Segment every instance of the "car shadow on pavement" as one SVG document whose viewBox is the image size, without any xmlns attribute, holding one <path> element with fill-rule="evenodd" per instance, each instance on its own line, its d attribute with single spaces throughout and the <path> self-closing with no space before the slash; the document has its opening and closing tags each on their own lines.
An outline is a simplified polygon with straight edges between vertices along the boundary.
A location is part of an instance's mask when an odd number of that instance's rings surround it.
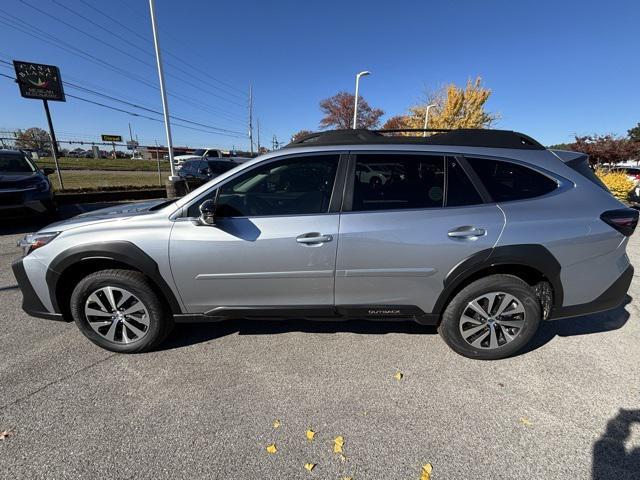
<svg viewBox="0 0 640 480">
<path fill-rule="evenodd" d="M 421 325 L 417 323 L 408 321 L 376 321 L 354 320 L 337 321 L 293 320 L 226 320 L 221 322 L 205 324 L 177 324 L 169 338 L 157 349 L 164 350 L 178 348 L 204 342 L 236 333 L 240 335 L 270 335 L 294 332 L 317 333 L 324 333 L 328 334 L 345 332 L 370 335 L 378 335 L 394 333 L 415 334 L 438 334 L 435 326 Z"/>
<path fill-rule="evenodd" d="M 236 333 L 240 335 L 272 335 L 292 332 L 323 333 L 327 334 L 345 332 L 370 335 L 380 335 L 392 333 L 417 334 L 438 334 L 435 326 L 422 325 L 409 321 L 378 321 L 356 320 L 337 321 L 289 320 L 226 320 L 221 322 L 211 323 L 177 324 L 170 337 L 157 349 L 162 350 L 174 349 L 205 342 Z M 561 320 L 543 322 L 539 330 L 532 340 L 518 355 L 532 351 L 543 346 L 557 336 L 570 336 L 600 333 L 619 329 L 629 320 L 629 314 L 624 307 L 631 302 L 631 297 L 627 295 L 623 304 L 617 308 L 603 313 Z"/>
<path fill-rule="evenodd" d="M 614 309 L 599 313 L 577 317 L 557 320 L 543 321 L 537 333 L 525 348 L 517 354 L 522 355 L 539 348 L 548 343 L 557 336 L 564 337 L 601 333 L 616 330 L 623 327 L 629 319 L 630 315 L 625 308 L 627 304 L 631 303 L 632 299 L 628 294 L 621 305 Z"/>
<path fill-rule="evenodd" d="M 593 444 L 592 480 L 612 480 L 637 479 L 640 475 L 640 446 L 636 444 L 627 447 L 626 443 L 631 439 L 632 425 L 637 424 L 636 428 L 640 427 L 640 410 L 634 410 L 620 409 L 617 415 L 608 421 L 605 433 Z"/>
</svg>

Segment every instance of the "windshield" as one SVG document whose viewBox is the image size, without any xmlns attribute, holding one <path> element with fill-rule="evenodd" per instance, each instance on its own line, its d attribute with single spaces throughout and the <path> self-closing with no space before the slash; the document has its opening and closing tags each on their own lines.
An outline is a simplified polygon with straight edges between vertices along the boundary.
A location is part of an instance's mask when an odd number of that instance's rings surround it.
<svg viewBox="0 0 640 480">
<path fill-rule="evenodd" d="M 205 149 L 198 149 L 194 151 L 193 155 L 198 156 L 204 156 L 204 155 L 206 151 Z"/>
<path fill-rule="evenodd" d="M 37 170 L 34 166 L 24 155 L 16 153 L 4 153 L 0 152 L 0 172 L 5 173 L 31 173 Z"/>
<path fill-rule="evenodd" d="M 235 167 L 236 163 L 229 161 L 208 161 L 208 165 L 212 173 L 219 173 L 217 174 L 223 173 Z"/>
</svg>

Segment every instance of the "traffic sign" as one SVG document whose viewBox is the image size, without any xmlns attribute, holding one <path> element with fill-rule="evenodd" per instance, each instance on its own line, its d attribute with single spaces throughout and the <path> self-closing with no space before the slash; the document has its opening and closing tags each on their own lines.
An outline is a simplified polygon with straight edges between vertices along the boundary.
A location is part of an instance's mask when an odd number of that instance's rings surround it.
<svg viewBox="0 0 640 480">
<path fill-rule="evenodd" d="M 122 142 L 122 136 L 116 135 L 103 134 L 101 135 L 102 141 L 109 142 Z"/>
<path fill-rule="evenodd" d="M 129 150 L 136 150 L 139 145 L 137 141 L 131 140 L 126 142 L 127 148 Z"/>
<path fill-rule="evenodd" d="M 25 62 L 15 60 L 13 61 L 17 82 L 19 85 L 21 96 L 25 98 L 58 101 L 65 101 L 65 96 L 59 68 L 55 66 Z"/>
</svg>

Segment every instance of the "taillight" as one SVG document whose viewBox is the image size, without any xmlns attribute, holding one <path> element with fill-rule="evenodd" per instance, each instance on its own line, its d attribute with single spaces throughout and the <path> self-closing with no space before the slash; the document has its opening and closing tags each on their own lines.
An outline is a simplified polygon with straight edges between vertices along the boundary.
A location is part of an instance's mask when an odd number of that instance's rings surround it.
<svg viewBox="0 0 640 480">
<path fill-rule="evenodd" d="M 621 209 L 607 211 L 601 214 L 600 218 L 606 223 L 621 233 L 626 236 L 631 236 L 633 233 L 638 223 L 639 211 L 629 208 Z"/>
</svg>

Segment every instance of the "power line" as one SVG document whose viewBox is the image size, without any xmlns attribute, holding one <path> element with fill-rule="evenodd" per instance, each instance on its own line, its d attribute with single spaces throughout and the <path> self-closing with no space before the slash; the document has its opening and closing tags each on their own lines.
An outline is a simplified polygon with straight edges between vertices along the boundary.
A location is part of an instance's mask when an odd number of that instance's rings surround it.
<svg viewBox="0 0 640 480">
<path fill-rule="evenodd" d="M 64 5 L 57 0 L 51 0 L 56 4 L 75 15 L 96 26 L 114 37 L 135 48 L 148 54 L 152 55 L 149 51 L 125 38 L 116 34 L 108 28 L 101 24 L 87 17 Z M 79 0 L 85 5 L 94 11 L 100 14 L 141 39 L 146 43 L 150 43 L 150 40 L 116 19 L 92 5 L 83 0 Z M 180 62 L 188 66 L 193 70 L 200 72 L 208 78 L 213 80 L 229 88 L 241 92 L 238 88 L 227 84 L 201 69 L 184 61 L 179 57 L 175 56 L 166 50 L 166 56 L 174 57 Z M 223 92 L 242 100 L 246 100 L 246 97 L 240 95 L 225 89 L 206 80 L 199 77 L 201 81 Z M 177 69 L 178 67 L 169 62 L 166 62 L 168 66 L 171 66 Z"/>
<path fill-rule="evenodd" d="M 152 117 L 116 107 L 115 107 L 98 102 L 71 94 L 65 93 L 66 96 L 105 108 L 127 114 L 135 117 L 142 118 L 161 123 L 163 123 L 163 120 Z M 180 124 L 174 122 L 173 125 L 183 128 L 214 134 L 236 138 L 246 138 L 245 136 L 201 129 Z M 16 81 L 16 78 L 11 76 L 0 73 L 1 76 L 11 80 Z"/>
<path fill-rule="evenodd" d="M 148 87 L 158 90 L 157 86 L 141 77 L 139 77 L 110 63 L 96 57 L 52 35 L 45 32 L 40 32 L 37 27 L 1 9 L 0 10 L 5 16 L 0 15 L 0 23 L 4 24 L 20 32 L 57 47 L 72 54 L 80 57 L 90 62 L 117 73 L 123 76 L 134 80 Z M 200 99 L 194 99 L 190 97 L 173 93 L 169 93 L 169 95 L 204 111 L 212 112 L 217 114 L 216 109 L 207 105 L 202 103 Z M 26 25 L 29 29 L 12 23 L 16 21 Z"/>
<path fill-rule="evenodd" d="M 194 70 L 200 72 L 218 83 L 238 92 L 243 95 L 238 95 L 239 98 L 246 98 L 242 89 L 223 81 L 211 75 L 211 74 L 184 60 L 180 56 L 176 56 L 167 50 L 166 54 Z M 80 0 L 83 4 L 104 16 L 139 38 L 147 42 L 150 40 L 144 37 L 134 30 L 89 3 L 85 0 Z M 147 12 L 132 7 L 132 3 L 130 2 L 126 3 L 122 2 L 128 9 L 137 11 L 140 16 L 146 16 Z M 180 39 L 172 35 L 170 31 L 166 31 L 165 34 L 179 43 L 184 44 Z"/>
<path fill-rule="evenodd" d="M 68 81 L 63 81 L 64 85 L 69 85 L 73 87 L 85 90 L 93 94 L 107 98 L 145 110 L 160 114 L 162 113 L 150 107 L 138 104 L 134 104 L 135 100 L 128 102 L 119 98 L 99 92 L 81 84 L 74 84 Z M 242 124 L 244 127 L 244 119 L 235 119 L 227 117 L 226 115 L 214 112 L 217 116 L 226 118 L 224 119 L 235 124 Z M 14 69 L 13 64 L 8 61 L 0 59 L 0 66 L 4 67 L 13 71 Z M 100 86 L 95 86 L 95 88 L 104 89 L 105 91 L 109 91 Z M 74 80 L 80 83 L 80 80 L 78 80 L 73 77 L 68 77 Z"/>
<path fill-rule="evenodd" d="M 98 37 L 81 29 L 70 23 L 29 3 L 25 0 L 18 0 L 23 4 L 44 15 L 51 19 L 55 20 L 59 22 L 73 30 L 82 34 L 102 44 L 104 41 Z M 209 91 L 204 89 L 199 85 L 174 74 L 167 73 L 167 76 L 175 78 L 207 94 L 240 107 L 244 107 L 244 105 L 235 101 Z M 149 62 L 122 49 L 114 45 L 110 45 L 110 48 L 149 67 L 154 68 L 154 64 Z"/>
</svg>

